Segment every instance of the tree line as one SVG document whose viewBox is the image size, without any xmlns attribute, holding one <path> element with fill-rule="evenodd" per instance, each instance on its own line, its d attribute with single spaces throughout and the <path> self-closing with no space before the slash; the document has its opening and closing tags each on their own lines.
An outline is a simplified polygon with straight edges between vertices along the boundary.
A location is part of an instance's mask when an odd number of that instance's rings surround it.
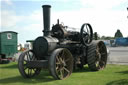
<svg viewBox="0 0 128 85">
<path fill-rule="evenodd" d="M 94 32 L 93 36 L 95 37 L 92 37 L 96 40 L 102 39 L 103 40 L 108 40 L 118 38 L 124 37 L 123 36 L 122 32 L 118 29 L 117 30 L 112 38 L 112 36 L 104 36 L 104 35 L 100 37 L 100 35 L 96 32 Z"/>
</svg>

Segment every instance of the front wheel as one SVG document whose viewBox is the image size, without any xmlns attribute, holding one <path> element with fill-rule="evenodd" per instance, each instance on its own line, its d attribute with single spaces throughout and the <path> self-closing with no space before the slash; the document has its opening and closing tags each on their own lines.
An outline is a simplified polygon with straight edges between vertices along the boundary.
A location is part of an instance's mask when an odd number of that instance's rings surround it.
<svg viewBox="0 0 128 85">
<path fill-rule="evenodd" d="M 18 65 L 19 71 L 21 75 L 25 78 L 30 78 L 34 76 L 39 74 L 41 70 L 41 68 L 28 67 L 27 64 L 27 62 L 35 60 L 37 60 L 37 58 L 35 56 L 34 52 L 32 50 L 28 50 L 24 52 L 19 56 Z"/>
</svg>

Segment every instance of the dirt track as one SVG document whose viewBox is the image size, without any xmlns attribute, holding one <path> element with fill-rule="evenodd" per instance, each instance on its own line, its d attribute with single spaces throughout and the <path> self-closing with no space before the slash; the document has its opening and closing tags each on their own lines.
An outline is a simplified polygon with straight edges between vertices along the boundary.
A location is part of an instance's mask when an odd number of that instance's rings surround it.
<svg viewBox="0 0 128 85">
<path fill-rule="evenodd" d="M 128 46 L 126 47 L 108 47 L 108 48 L 110 52 L 110 54 L 108 58 L 108 64 L 115 64 L 128 65 Z"/>
</svg>

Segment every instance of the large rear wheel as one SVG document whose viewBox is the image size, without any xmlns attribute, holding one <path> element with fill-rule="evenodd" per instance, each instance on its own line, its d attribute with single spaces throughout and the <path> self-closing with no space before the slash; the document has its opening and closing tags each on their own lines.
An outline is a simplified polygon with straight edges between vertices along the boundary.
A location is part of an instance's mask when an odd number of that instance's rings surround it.
<svg viewBox="0 0 128 85">
<path fill-rule="evenodd" d="M 52 76 L 56 79 L 64 79 L 70 76 L 72 72 L 73 68 L 73 59 L 72 55 L 68 49 L 64 48 L 58 48 L 60 49 L 56 49 L 52 54 L 50 57 L 49 62 L 49 70 Z"/>
<path fill-rule="evenodd" d="M 97 71 L 105 68 L 106 67 L 107 59 L 107 50 L 105 45 L 103 41 L 99 41 L 95 42 L 91 42 L 93 43 L 88 47 L 88 49 L 87 53 L 88 51 L 87 56 L 87 60 L 89 68 L 93 71 Z"/>
</svg>

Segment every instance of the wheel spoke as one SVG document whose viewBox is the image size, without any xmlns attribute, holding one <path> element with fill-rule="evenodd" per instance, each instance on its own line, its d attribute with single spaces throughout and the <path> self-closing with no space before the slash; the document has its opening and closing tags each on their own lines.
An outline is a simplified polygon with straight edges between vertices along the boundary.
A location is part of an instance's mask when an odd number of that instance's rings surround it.
<svg viewBox="0 0 128 85">
<path fill-rule="evenodd" d="M 67 62 L 71 60 L 70 58 L 69 58 L 64 61 Z"/>
<path fill-rule="evenodd" d="M 64 51 L 62 51 L 62 53 L 61 57 L 64 58 Z"/>
<path fill-rule="evenodd" d="M 60 62 L 56 62 L 56 65 L 62 64 Z"/>
<path fill-rule="evenodd" d="M 27 55 L 27 60 L 30 61 L 30 58 L 27 54 L 26 57 Z"/>
<path fill-rule="evenodd" d="M 28 52 L 29 59 L 32 60 L 32 55 L 31 57 L 30 52 Z"/>
<path fill-rule="evenodd" d="M 59 68 L 56 64 L 56 70 L 60 69 Z"/>
<path fill-rule="evenodd" d="M 35 55 L 31 54 L 31 60 L 34 60 L 34 56 Z"/>
<path fill-rule="evenodd" d="M 32 69 L 30 69 L 30 74 L 28 75 L 32 76 Z"/>
<path fill-rule="evenodd" d="M 64 66 L 64 70 L 69 74 L 70 74 L 70 71 L 66 68 Z"/>
<path fill-rule="evenodd" d="M 90 33 L 89 27 L 87 25 L 87 33 Z"/>
<path fill-rule="evenodd" d="M 60 62 L 63 63 L 63 61 L 61 57 L 60 58 Z"/>
<path fill-rule="evenodd" d="M 25 70 L 28 68 L 25 66 L 24 69 Z"/>
<path fill-rule="evenodd" d="M 61 53 L 60 51 L 59 58 L 59 59 L 62 64 L 63 61 L 65 56 L 64 55 L 64 51 L 62 51 Z"/>
<path fill-rule="evenodd" d="M 26 62 L 28 61 L 24 59 L 24 62 Z"/>
<path fill-rule="evenodd" d="M 62 80 L 64 78 L 63 74 L 63 70 L 60 70 L 60 76 Z"/>
<path fill-rule="evenodd" d="M 37 60 L 34 54 L 32 56 L 32 60 Z"/>
<path fill-rule="evenodd" d="M 86 34 L 87 33 L 84 29 L 83 32 L 84 33 Z"/>
<path fill-rule="evenodd" d="M 60 62 L 59 58 L 57 57 L 59 56 L 56 56 L 56 60 L 58 61 L 55 62 Z"/>
<path fill-rule="evenodd" d="M 27 68 L 27 65 L 26 67 L 27 64 L 24 64 L 24 70 L 28 69 Z"/>
<path fill-rule="evenodd" d="M 28 67 L 28 72 L 27 74 L 29 77 L 30 73 L 30 69 Z"/>
</svg>

